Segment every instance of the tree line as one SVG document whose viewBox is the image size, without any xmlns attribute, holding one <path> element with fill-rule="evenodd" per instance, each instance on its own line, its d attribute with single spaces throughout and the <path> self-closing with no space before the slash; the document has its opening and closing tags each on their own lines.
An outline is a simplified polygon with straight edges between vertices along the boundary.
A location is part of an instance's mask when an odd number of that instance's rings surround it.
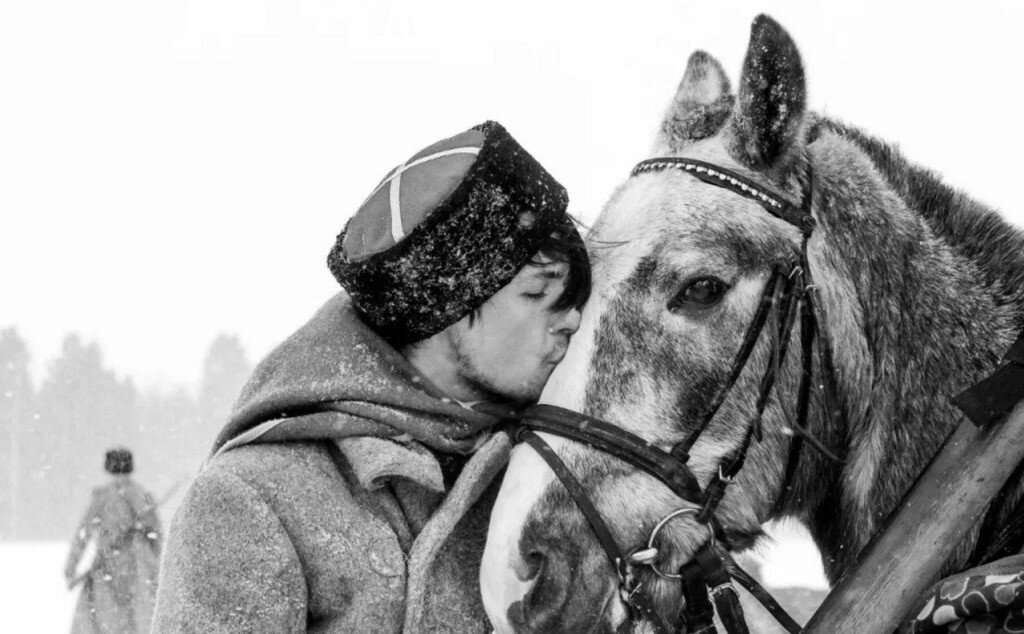
<svg viewBox="0 0 1024 634">
<path fill-rule="evenodd" d="M 216 336 L 207 349 L 197 392 L 180 386 L 170 390 L 140 390 L 129 377 L 119 377 L 105 365 L 100 346 L 71 333 L 64 338 L 59 355 L 48 363 L 38 386 L 31 380 L 29 347 L 13 327 L 0 331 L 0 540 L 69 540 L 94 487 L 106 479 L 103 469 L 104 451 L 115 446 L 127 446 L 135 456 L 135 478 L 156 496 L 165 525 L 191 477 L 201 465 L 252 367 L 237 336 L 223 334 Z"/>
</svg>

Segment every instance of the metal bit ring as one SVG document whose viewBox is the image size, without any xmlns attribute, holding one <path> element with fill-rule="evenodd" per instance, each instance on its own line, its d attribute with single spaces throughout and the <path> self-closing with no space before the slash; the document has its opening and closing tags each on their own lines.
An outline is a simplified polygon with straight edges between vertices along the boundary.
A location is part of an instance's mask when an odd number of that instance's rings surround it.
<svg viewBox="0 0 1024 634">
<path fill-rule="evenodd" d="M 694 508 L 681 508 L 673 511 L 660 520 L 652 531 L 647 544 L 647 549 L 654 549 L 654 542 L 657 535 L 664 526 L 671 520 L 678 516 L 688 514 L 698 515 L 699 510 Z M 648 564 L 658 576 L 667 579 L 678 579 L 682 578 L 682 574 L 670 573 L 666 573 L 660 570 L 653 560 Z M 708 525 L 711 546 L 714 547 L 715 543 L 715 539 L 714 530 Z"/>
</svg>

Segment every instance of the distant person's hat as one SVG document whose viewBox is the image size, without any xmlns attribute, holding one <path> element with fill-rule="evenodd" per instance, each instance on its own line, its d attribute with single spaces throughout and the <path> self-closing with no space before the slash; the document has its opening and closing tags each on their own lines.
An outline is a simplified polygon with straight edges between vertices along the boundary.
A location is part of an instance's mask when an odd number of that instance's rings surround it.
<svg viewBox="0 0 1024 634">
<path fill-rule="evenodd" d="M 482 304 L 513 279 L 554 231 L 580 238 L 566 211 L 568 200 L 566 190 L 496 122 L 489 121 L 460 134 L 431 145 L 390 171 L 348 222 L 328 256 L 328 266 L 337 280 L 348 292 L 357 311 L 371 327 L 395 346 L 416 342 L 443 330 Z"/>
<path fill-rule="evenodd" d="M 132 454 L 127 448 L 114 448 L 107 451 L 105 458 L 105 470 L 112 474 L 128 474 L 133 472 L 133 459 Z"/>
</svg>

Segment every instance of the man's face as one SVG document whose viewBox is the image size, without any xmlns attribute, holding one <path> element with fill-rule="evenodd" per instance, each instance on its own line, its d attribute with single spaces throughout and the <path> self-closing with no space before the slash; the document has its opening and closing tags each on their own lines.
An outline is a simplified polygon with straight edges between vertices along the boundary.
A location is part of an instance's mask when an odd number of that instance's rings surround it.
<svg viewBox="0 0 1024 634">
<path fill-rule="evenodd" d="M 468 315 L 454 325 L 451 332 L 458 370 L 462 379 L 474 387 L 488 394 L 521 402 L 535 402 L 555 367 L 563 358 L 571 336 L 579 327 L 580 311 L 575 308 L 554 312 L 550 309 L 563 292 L 570 265 L 538 255 L 533 260 L 541 265 L 528 265 L 510 282 L 484 304 L 471 325 Z"/>
</svg>

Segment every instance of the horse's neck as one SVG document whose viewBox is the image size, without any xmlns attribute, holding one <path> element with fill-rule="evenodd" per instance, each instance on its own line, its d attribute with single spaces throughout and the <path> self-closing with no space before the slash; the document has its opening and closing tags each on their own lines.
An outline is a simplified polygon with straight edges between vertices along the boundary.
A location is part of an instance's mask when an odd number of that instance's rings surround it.
<svg viewBox="0 0 1024 634">
<path fill-rule="evenodd" d="M 812 127 L 812 135 L 830 131 L 847 139 L 865 153 L 885 181 L 905 203 L 912 210 L 929 225 L 934 235 L 948 244 L 958 253 L 976 265 L 980 276 L 976 281 L 985 285 L 995 296 L 998 302 L 1017 306 L 1019 328 L 1024 328 L 1024 231 L 1012 226 L 994 210 L 958 191 L 945 183 L 932 171 L 913 164 L 906 160 L 894 146 L 873 137 L 856 128 L 818 117 Z"/>
<path fill-rule="evenodd" d="M 948 398 L 990 372 L 1022 323 L 1022 309 L 1002 289 L 983 283 L 987 274 L 961 245 L 954 244 L 893 188 L 858 144 L 836 134 L 825 134 L 811 147 L 817 182 L 815 201 L 820 227 L 810 246 L 810 263 L 824 303 L 847 425 L 845 429 L 818 429 L 844 452 L 845 465 L 833 469 L 833 479 L 823 478 L 819 469 L 804 468 L 804 487 L 815 498 L 809 519 L 813 533 L 825 553 L 826 569 L 833 578 L 845 569 L 885 519 L 961 417 Z"/>
</svg>

